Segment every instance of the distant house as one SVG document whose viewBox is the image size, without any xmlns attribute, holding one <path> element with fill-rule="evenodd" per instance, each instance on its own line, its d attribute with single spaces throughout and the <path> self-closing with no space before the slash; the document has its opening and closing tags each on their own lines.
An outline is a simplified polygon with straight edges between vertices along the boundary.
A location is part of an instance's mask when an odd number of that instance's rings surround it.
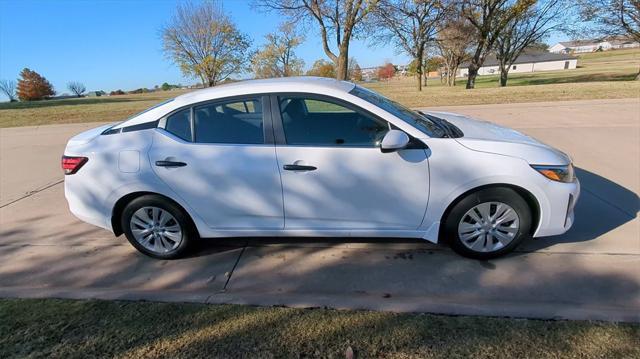
<svg viewBox="0 0 640 359">
<path fill-rule="evenodd" d="M 60 99 L 77 98 L 79 97 L 76 95 L 72 95 L 67 93 L 63 93 L 58 95 L 48 98 L 54 100 Z"/>
<path fill-rule="evenodd" d="M 379 67 L 366 67 L 361 69 L 362 74 L 364 82 L 365 81 L 370 81 L 378 78 L 378 73 Z"/>
<path fill-rule="evenodd" d="M 575 69 L 577 65 L 577 58 L 566 54 L 558 54 L 541 52 L 539 53 L 527 53 L 520 55 L 515 62 L 511 66 L 509 73 L 520 73 L 544 71 Z M 499 63 L 495 56 L 490 56 L 486 58 L 483 66 L 478 70 L 478 75 L 500 74 Z M 468 76 L 468 63 L 463 63 L 458 70 L 458 77 L 464 77 Z"/>
<path fill-rule="evenodd" d="M 97 97 L 106 95 L 107 94 L 103 91 L 91 91 L 86 94 L 87 97 Z"/>
<path fill-rule="evenodd" d="M 586 53 L 598 51 L 605 51 L 614 49 L 635 48 L 640 47 L 640 43 L 629 38 L 620 36 L 600 40 L 592 39 L 560 42 L 550 47 L 548 52 L 555 53 Z"/>
</svg>

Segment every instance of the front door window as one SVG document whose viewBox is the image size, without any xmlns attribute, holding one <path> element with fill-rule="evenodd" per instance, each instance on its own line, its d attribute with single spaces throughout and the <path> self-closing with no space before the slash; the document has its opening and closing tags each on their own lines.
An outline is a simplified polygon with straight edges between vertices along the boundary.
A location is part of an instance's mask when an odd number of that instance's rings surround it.
<svg viewBox="0 0 640 359">
<path fill-rule="evenodd" d="M 342 105 L 324 100 L 300 97 L 281 97 L 279 100 L 283 127 L 287 144 L 294 145 L 345 147 L 353 146 L 364 147 L 377 147 L 389 128 L 387 123 L 374 118 L 368 115 Z"/>
</svg>

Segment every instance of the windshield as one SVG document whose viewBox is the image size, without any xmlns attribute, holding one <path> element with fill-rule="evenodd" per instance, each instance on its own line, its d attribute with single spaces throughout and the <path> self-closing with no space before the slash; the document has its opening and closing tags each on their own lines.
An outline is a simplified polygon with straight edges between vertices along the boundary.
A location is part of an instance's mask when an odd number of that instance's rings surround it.
<svg viewBox="0 0 640 359">
<path fill-rule="evenodd" d="M 356 85 L 350 92 L 351 94 L 356 96 L 388 112 L 398 118 L 420 130 L 424 133 L 431 137 L 444 137 L 446 134 L 442 128 L 429 119 L 410 109 L 377 93 L 373 91 Z"/>
</svg>

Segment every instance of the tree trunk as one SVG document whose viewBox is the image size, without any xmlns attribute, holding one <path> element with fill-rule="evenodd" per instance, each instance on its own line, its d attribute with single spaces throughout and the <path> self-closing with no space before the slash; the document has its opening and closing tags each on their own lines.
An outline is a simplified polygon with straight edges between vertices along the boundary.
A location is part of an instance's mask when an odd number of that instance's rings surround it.
<svg viewBox="0 0 640 359">
<path fill-rule="evenodd" d="M 458 67 L 457 65 L 453 68 L 452 75 L 452 86 L 456 86 L 456 80 Z"/>
<path fill-rule="evenodd" d="M 421 58 L 419 58 L 415 60 L 417 60 L 416 67 L 417 81 L 418 87 L 418 91 L 422 91 L 422 73 L 423 71 L 422 67 L 422 63 Z"/>
<path fill-rule="evenodd" d="M 348 43 L 343 39 L 343 43 L 340 47 L 340 52 L 338 56 L 338 61 L 336 65 L 336 79 L 341 80 L 348 80 Z"/>
<path fill-rule="evenodd" d="M 469 64 L 468 71 L 468 77 L 466 87 L 466 89 L 474 89 L 475 87 L 475 81 L 478 74 L 478 72 L 479 66 L 473 61 Z"/>
<path fill-rule="evenodd" d="M 500 86 L 502 87 L 506 87 L 507 85 L 508 76 L 509 68 L 511 66 L 506 66 L 506 68 L 503 66 L 501 66 L 500 75 Z"/>
</svg>

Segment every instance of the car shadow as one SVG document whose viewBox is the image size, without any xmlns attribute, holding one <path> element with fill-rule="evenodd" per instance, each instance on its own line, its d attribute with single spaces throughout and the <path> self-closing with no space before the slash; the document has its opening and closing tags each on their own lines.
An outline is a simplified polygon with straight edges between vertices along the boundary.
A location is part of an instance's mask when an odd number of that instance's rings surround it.
<svg viewBox="0 0 640 359">
<path fill-rule="evenodd" d="M 575 208 L 575 221 L 571 229 L 563 235 L 538 238 L 531 240 L 522 247 L 528 251 L 540 250 L 556 244 L 584 242 L 593 240 L 621 226 L 635 218 L 640 208 L 640 199 L 636 193 L 602 176 L 581 168 L 576 168 L 576 174 L 581 184 L 581 193 Z"/>
</svg>

